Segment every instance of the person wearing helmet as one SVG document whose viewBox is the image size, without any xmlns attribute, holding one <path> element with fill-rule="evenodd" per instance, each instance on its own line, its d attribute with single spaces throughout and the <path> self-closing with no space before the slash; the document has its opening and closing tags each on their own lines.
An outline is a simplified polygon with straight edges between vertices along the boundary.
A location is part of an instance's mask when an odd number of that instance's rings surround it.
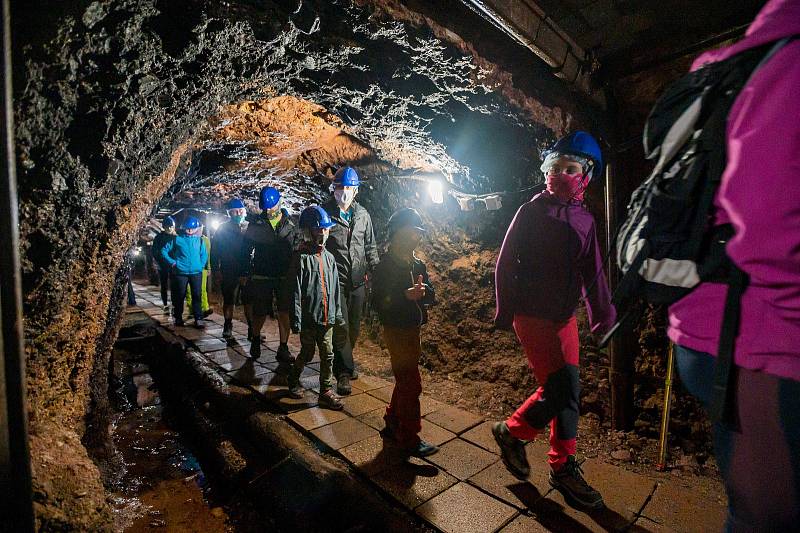
<svg viewBox="0 0 800 533">
<path fill-rule="evenodd" d="M 170 263 L 164 260 L 162 253 L 164 246 L 175 238 L 176 234 L 176 227 L 175 220 L 170 215 L 164 218 L 162 225 L 162 230 L 154 237 L 151 250 L 158 266 L 159 282 L 162 302 L 164 311 L 168 313 L 170 309 L 169 306 L 168 294 L 171 282 L 171 270 Z"/>
<path fill-rule="evenodd" d="M 337 265 L 333 255 L 324 247 L 333 223 L 321 207 L 315 205 L 303 209 L 299 222 L 302 233 L 302 242 L 292 259 L 287 290 L 290 307 L 290 319 L 292 332 L 300 335 L 301 350 L 288 372 L 288 384 L 291 397 L 301 399 L 305 394 L 300 382 L 300 376 L 306 364 L 312 360 L 316 346 L 320 352 L 320 382 L 319 407 L 342 411 L 344 405 L 332 389 L 333 341 L 333 326 L 343 322 Z"/>
<path fill-rule="evenodd" d="M 420 336 L 421 326 L 427 322 L 427 307 L 435 303 L 435 294 L 424 263 L 417 258 L 414 253 L 425 231 L 420 215 L 415 209 L 401 208 L 390 217 L 388 224 L 388 252 L 382 258 L 373 275 L 372 302 L 383 328 L 383 338 L 389 351 L 392 369 L 395 379 L 395 387 L 384 417 L 386 427 L 381 435 L 394 441 L 411 456 L 422 457 L 436 453 L 439 448 L 420 439 L 421 424 L 420 395 L 423 390 L 418 366 L 421 353 Z"/>
<path fill-rule="evenodd" d="M 274 316 L 273 301 L 277 312 L 280 342 L 277 353 L 279 363 L 291 363 L 292 357 L 287 345 L 289 333 L 289 309 L 285 288 L 289 266 L 298 239 L 296 227 L 287 210 L 282 207 L 281 195 L 278 190 L 272 187 L 265 187 L 260 191 L 259 200 L 260 214 L 252 218 L 245 232 L 241 249 L 240 271 L 240 284 L 246 287 L 247 297 L 251 305 L 252 320 L 249 336 L 251 340 L 250 355 L 257 359 L 261 353 L 261 330 L 268 314 Z"/>
<path fill-rule="evenodd" d="M 340 275 L 344 324 L 334 328 L 334 374 L 337 378 L 337 393 L 345 395 L 351 393 L 350 379 L 357 379 L 353 350 L 360 333 L 361 320 L 366 294 L 366 280 L 368 272 L 376 267 L 379 261 L 371 217 L 365 208 L 355 201 L 360 183 L 358 173 L 352 168 L 348 166 L 338 169 L 333 180 L 334 188 L 333 197 L 322 206 L 334 223 L 326 247 L 335 257 Z"/>
<path fill-rule="evenodd" d="M 192 293 L 192 307 L 194 318 L 194 326 L 198 328 L 205 328 L 201 306 L 201 296 L 202 272 L 208 261 L 208 252 L 202 238 L 202 225 L 196 217 L 189 216 L 183 223 L 182 232 L 173 239 L 165 244 L 161 251 L 161 257 L 169 266 L 172 272 L 172 290 L 173 314 L 176 326 L 184 326 L 183 309 L 188 283 Z"/>
<path fill-rule="evenodd" d="M 520 479 L 526 479 L 530 472 L 523 441 L 534 440 L 550 423 L 549 484 L 585 508 L 603 507 L 603 497 L 585 481 L 575 459 L 579 401 L 579 342 L 575 311 L 580 297 L 585 299 L 592 332 L 601 335 L 609 330 L 616 317 L 603 271 L 602 260 L 593 217 L 583 206 L 583 194 L 590 180 L 601 174 L 603 163 L 599 146 L 589 133 L 576 132 L 560 140 L 545 154 L 541 170 L 545 173 L 546 190 L 521 206 L 510 225 L 501 248 L 496 267 L 496 308 L 495 325 L 498 329 L 514 330 L 523 347 L 539 388 L 510 418 L 493 426 L 493 433 L 500 447 L 503 461 L 510 472 Z"/>
<path fill-rule="evenodd" d="M 241 253 L 245 232 L 248 226 L 246 219 L 247 211 L 241 199 L 233 197 L 226 205 L 229 220 L 222 224 L 217 230 L 212 238 L 211 255 L 211 269 L 214 274 L 215 281 L 221 289 L 223 298 L 223 314 L 224 318 L 223 337 L 229 339 L 232 335 L 232 325 L 234 306 L 239 292 L 239 280 L 241 273 Z M 244 291 L 240 295 L 245 312 L 245 316 L 250 320 L 250 307 Z"/>
<path fill-rule="evenodd" d="M 203 223 L 200 236 L 206 249 L 208 260 L 203 269 L 201 277 L 201 308 L 204 318 L 209 316 L 213 313 L 213 309 L 210 306 L 208 295 L 208 283 L 211 271 L 211 241 L 208 235 L 208 227 Z M 191 292 L 188 292 L 186 298 L 186 305 L 190 307 L 192 306 L 192 299 Z"/>
</svg>

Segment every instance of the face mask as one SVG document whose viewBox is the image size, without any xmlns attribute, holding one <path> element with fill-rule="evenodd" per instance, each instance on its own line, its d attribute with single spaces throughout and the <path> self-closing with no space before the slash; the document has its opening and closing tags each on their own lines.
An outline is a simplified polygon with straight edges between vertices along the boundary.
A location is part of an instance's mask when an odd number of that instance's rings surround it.
<svg viewBox="0 0 800 533">
<path fill-rule="evenodd" d="M 356 189 L 336 189 L 334 192 L 334 196 L 339 207 L 344 210 L 349 208 L 355 197 L 356 193 Z"/>
<path fill-rule="evenodd" d="M 245 215 L 235 215 L 237 216 L 232 216 L 231 219 L 235 224 L 240 225 L 245 221 Z"/>
<path fill-rule="evenodd" d="M 571 174 L 560 173 L 553 175 L 549 174 L 545 176 L 546 190 L 561 201 L 566 201 L 574 200 L 582 202 L 585 188 L 584 183 L 584 174 L 569 175 Z"/>
</svg>

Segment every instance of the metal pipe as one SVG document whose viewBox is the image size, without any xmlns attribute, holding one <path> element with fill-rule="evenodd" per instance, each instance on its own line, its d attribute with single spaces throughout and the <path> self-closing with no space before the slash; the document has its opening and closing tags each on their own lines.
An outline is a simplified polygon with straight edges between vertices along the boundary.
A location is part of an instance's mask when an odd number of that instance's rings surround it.
<svg viewBox="0 0 800 533">
<path fill-rule="evenodd" d="M 657 471 L 664 471 L 666 468 L 667 452 L 668 452 L 667 439 L 671 406 L 671 398 L 674 368 L 674 346 L 670 342 L 668 352 L 667 370 L 664 389 L 664 403 L 660 430 L 658 459 L 656 465 Z"/>
<path fill-rule="evenodd" d="M 2 0 L 3 103 L 2 108 L 2 139 L 5 150 L 5 160 L 0 173 L 0 363 L 0 476 L 0 510 L 3 517 L 3 527 L 8 526 L 10 531 L 34 532 L 34 521 L 25 388 L 25 364 L 23 344 L 22 296 L 19 251 L 18 218 L 18 206 L 14 143 L 12 70 L 10 28 L 10 0 Z"/>
</svg>

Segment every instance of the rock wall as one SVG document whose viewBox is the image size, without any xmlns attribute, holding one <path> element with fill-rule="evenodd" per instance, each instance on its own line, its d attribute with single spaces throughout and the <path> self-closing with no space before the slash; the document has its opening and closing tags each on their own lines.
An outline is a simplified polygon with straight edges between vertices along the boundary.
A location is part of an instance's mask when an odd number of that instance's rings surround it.
<svg viewBox="0 0 800 533">
<path fill-rule="evenodd" d="M 431 29 L 373 16 L 373 9 L 343 0 L 289 1 L 120 0 L 88 2 L 36 1 L 14 5 L 15 110 L 18 160 L 29 409 L 34 443 L 37 513 L 41 529 L 101 529 L 107 526 L 107 513 L 98 494 L 100 476 L 80 442 L 90 447 L 94 457 L 103 468 L 109 455 L 105 438 L 105 380 L 109 348 L 119 327 L 125 255 L 144 222 L 178 176 L 185 176 L 191 153 L 210 133 L 209 119 L 229 104 L 285 95 L 303 97 L 341 118 L 351 132 L 391 166 L 410 161 L 438 168 L 462 186 L 476 190 L 513 187 L 528 180 L 537 165 L 536 148 L 571 121 L 568 113 L 539 103 L 535 114 L 525 110 L 522 98 L 512 107 L 486 83 L 479 63 L 461 49 L 443 42 Z M 47 467 L 42 455 L 61 448 L 61 456 L 86 466 L 79 476 L 66 476 Z M 536 125 L 530 116 L 549 117 Z M 89 507 L 78 500 L 97 502 Z"/>
</svg>

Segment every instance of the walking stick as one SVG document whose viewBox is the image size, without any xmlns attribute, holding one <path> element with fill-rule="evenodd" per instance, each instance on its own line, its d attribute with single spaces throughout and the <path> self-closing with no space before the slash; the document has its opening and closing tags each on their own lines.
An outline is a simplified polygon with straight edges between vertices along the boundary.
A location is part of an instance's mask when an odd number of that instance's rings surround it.
<svg viewBox="0 0 800 533">
<path fill-rule="evenodd" d="M 664 395 L 664 403 L 660 431 L 658 460 L 655 467 L 659 471 L 664 471 L 666 467 L 667 452 L 668 448 L 667 443 L 667 436 L 669 423 L 671 403 L 671 397 L 674 366 L 674 358 L 673 345 L 670 341 L 668 352 L 667 370 L 665 382 Z"/>
</svg>

